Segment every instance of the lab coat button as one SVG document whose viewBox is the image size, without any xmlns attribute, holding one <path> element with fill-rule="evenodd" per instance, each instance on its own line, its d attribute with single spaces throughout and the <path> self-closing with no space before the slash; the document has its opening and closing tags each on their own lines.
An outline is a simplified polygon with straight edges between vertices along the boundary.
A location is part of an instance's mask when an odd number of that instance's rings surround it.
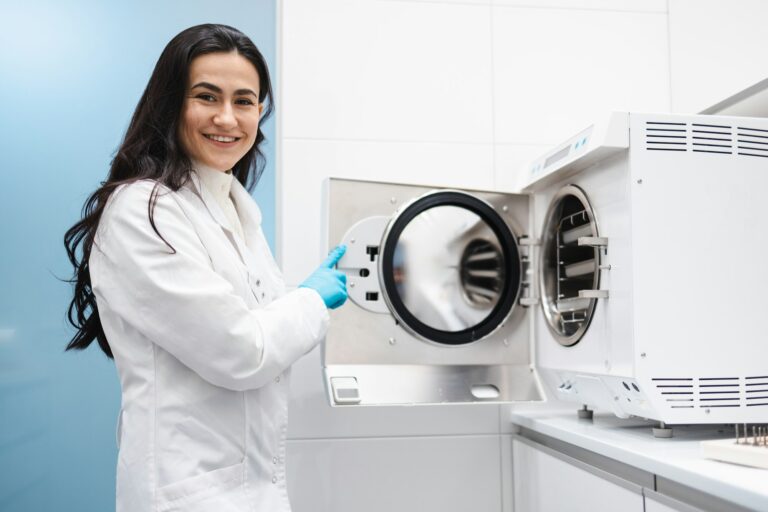
<svg viewBox="0 0 768 512">
<path fill-rule="evenodd" d="M 278 458 L 277 457 L 273 457 L 272 461 L 275 466 L 278 462 Z"/>
<path fill-rule="evenodd" d="M 275 378 L 275 382 L 278 383 L 280 382 L 280 378 L 279 376 Z"/>
<path fill-rule="evenodd" d="M 257 285 L 255 286 L 260 286 L 261 282 L 260 279 L 256 279 L 255 284 Z"/>
<path fill-rule="evenodd" d="M 275 484 L 276 484 L 278 480 L 276 476 L 275 475 L 272 479 L 272 483 Z"/>
</svg>

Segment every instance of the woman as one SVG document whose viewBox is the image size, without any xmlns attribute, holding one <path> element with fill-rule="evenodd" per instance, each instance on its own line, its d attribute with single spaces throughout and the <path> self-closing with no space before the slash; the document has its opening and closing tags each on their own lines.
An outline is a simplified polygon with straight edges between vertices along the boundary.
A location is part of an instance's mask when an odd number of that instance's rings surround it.
<svg viewBox="0 0 768 512">
<path fill-rule="evenodd" d="M 190 28 L 177 35 L 162 52 L 113 162 L 107 180 L 87 199 L 83 219 L 66 232 L 65 243 L 75 270 L 75 294 L 69 310 L 70 320 L 78 330 L 66 349 L 85 349 L 95 338 L 106 354 L 114 358 L 123 391 L 118 430 L 117 511 L 290 511 L 284 477 L 289 366 L 317 344 L 327 330 L 329 308 L 339 307 L 346 299 L 345 276 L 333 268 L 345 249 L 339 246 L 299 288 L 288 293 L 260 228 L 260 211 L 244 186 L 254 187 L 263 168 L 261 123 L 272 111 L 272 91 L 265 61 L 251 40 L 232 27 L 208 24 Z"/>
</svg>

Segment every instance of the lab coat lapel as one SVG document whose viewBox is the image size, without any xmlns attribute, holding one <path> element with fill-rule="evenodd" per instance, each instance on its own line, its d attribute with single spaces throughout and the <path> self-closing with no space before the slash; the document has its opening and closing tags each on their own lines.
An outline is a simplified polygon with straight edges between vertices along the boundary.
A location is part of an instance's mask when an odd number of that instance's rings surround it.
<svg viewBox="0 0 768 512">
<path fill-rule="evenodd" d="M 265 299 L 268 301 L 285 293 L 285 285 L 281 272 L 273 258 L 261 228 L 262 215 L 258 206 L 248 191 L 235 179 L 232 183 L 231 196 L 240 219 L 247 247 L 247 256 L 250 273 L 256 277 L 257 288 L 259 283 L 269 283 L 268 288 L 261 288 L 255 291 L 260 301 Z"/>
<path fill-rule="evenodd" d="M 242 262 L 247 265 L 247 260 L 246 247 L 244 243 L 236 233 L 231 229 L 224 213 L 210 191 L 202 184 L 196 172 L 190 173 L 192 183 L 206 208 L 213 218 L 220 226 L 225 234 L 237 251 Z M 235 180 L 233 180 L 233 190 L 239 183 Z M 246 226 L 243 226 L 244 231 Z"/>
<path fill-rule="evenodd" d="M 255 251 L 259 242 L 258 237 L 262 219 L 261 212 L 259 208 L 247 190 L 235 179 L 232 182 L 231 195 L 240 220 L 244 235 L 246 239 L 245 242 L 248 248 Z"/>
</svg>

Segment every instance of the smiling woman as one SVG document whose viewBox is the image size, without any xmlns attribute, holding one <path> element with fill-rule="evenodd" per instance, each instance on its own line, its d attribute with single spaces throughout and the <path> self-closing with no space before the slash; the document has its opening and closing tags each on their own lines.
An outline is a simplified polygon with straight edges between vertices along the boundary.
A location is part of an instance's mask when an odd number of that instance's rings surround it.
<svg viewBox="0 0 768 512">
<path fill-rule="evenodd" d="M 183 31 L 168 44 L 159 59 L 111 167 L 108 179 L 87 200 L 83 218 L 65 234 L 65 244 L 75 272 L 70 320 L 77 330 L 67 349 L 85 349 L 96 339 L 104 352 L 114 358 L 122 390 L 122 406 L 118 423 L 117 512 L 154 510 L 196 512 L 215 510 L 289 512 L 285 477 L 288 386 L 291 365 L 322 340 L 329 323 L 328 310 L 341 306 L 346 299 L 345 275 L 333 268 L 345 249 L 338 247 L 298 289 L 288 292 L 262 232 L 260 210 L 245 188 L 255 184 L 263 167 L 261 122 L 271 113 L 271 84 L 264 59 L 248 37 L 230 26 L 200 25 Z"/>
<path fill-rule="evenodd" d="M 236 52 L 204 54 L 193 61 L 189 71 L 189 84 L 182 111 L 182 122 L 179 135 L 183 148 L 191 158 L 216 170 L 225 171 L 231 169 L 247 152 L 253 146 L 258 132 L 260 119 L 264 106 L 259 100 L 260 81 L 257 71 L 248 60 Z"/>
</svg>

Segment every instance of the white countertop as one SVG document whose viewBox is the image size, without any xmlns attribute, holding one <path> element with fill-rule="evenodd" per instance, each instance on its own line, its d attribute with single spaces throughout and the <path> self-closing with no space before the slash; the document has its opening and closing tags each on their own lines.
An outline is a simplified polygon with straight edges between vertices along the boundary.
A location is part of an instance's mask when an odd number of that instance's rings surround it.
<svg viewBox="0 0 768 512">
<path fill-rule="evenodd" d="M 512 423 L 599 454 L 700 491 L 748 508 L 768 511 L 768 470 L 747 467 L 703 458 L 700 454 L 700 442 L 704 440 L 734 438 L 733 426 L 708 425 L 673 426 L 674 436 L 669 439 L 654 438 L 650 429 L 655 423 L 640 419 L 620 419 L 610 414 L 596 412 L 592 421 L 578 419 L 575 407 L 567 411 L 540 409 L 515 409 L 511 411 L 510 419 Z"/>
</svg>

